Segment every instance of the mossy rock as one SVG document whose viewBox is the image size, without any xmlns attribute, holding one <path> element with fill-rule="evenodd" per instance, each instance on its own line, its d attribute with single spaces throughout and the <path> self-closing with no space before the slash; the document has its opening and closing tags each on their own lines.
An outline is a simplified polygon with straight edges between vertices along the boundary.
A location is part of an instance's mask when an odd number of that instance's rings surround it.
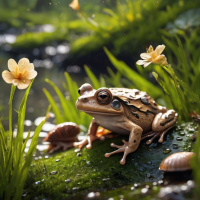
<svg viewBox="0 0 200 200">
<path fill-rule="evenodd" d="M 105 153 L 115 150 L 110 145 L 111 141 L 117 144 L 122 144 L 121 140 L 123 139 L 128 140 L 128 137 L 122 136 L 112 139 L 107 139 L 103 141 L 95 141 L 91 150 L 84 148 L 79 152 L 75 152 L 73 148 L 64 152 L 60 152 L 48 158 L 39 159 L 33 162 L 28 175 L 24 192 L 23 199 L 89 199 L 108 199 L 112 197 L 114 199 L 119 199 L 120 194 L 126 194 L 126 199 L 139 199 L 141 194 L 141 186 L 137 189 L 134 184 L 144 185 L 144 183 L 148 183 L 153 188 L 147 198 L 142 199 L 151 199 L 152 195 L 155 199 L 160 187 L 161 186 L 153 186 L 152 183 L 158 182 L 163 179 L 164 175 L 158 168 L 162 160 L 169 155 L 176 152 L 185 151 L 191 151 L 192 147 L 192 142 L 190 138 L 197 128 L 193 123 L 187 123 L 179 126 L 168 132 L 162 144 L 158 143 L 156 139 L 151 145 L 146 145 L 146 140 L 142 141 L 137 151 L 128 155 L 126 164 L 122 166 L 119 162 L 122 157 L 123 153 L 116 154 L 108 158 L 103 157 Z M 134 186 L 134 192 L 132 190 Z"/>
</svg>

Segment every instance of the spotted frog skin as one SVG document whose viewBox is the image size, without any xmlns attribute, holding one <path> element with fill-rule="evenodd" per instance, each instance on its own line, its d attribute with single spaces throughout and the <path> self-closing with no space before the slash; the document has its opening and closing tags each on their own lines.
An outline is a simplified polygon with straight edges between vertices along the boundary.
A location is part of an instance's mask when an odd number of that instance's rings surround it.
<svg viewBox="0 0 200 200">
<path fill-rule="evenodd" d="M 129 134 L 129 141 L 121 140 L 124 144 L 120 146 L 112 143 L 111 146 L 117 148 L 117 150 L 110 153 L 106 153 L 104 157 L 108 157 L 116 153 L 123 152 L 123 156 L 120 162 L 122 165 L 126 163 L 126 158 L 128 154 L 133 152 L 137 149 L 139 145 L 141 140 L 150 137 L 150 138 L 146 143 L 150 145 L 155 138 L 159 137 L 158 142 L 162 143 L 164 135 L 174 126 L 178 118 L 178 114 L 173 110 L 167 110 L 165 107 L 159 106 L 156 103 L 151 97 L 144 92 L 140 91 L 136 89 L 118 88 L 101 88 L 97 90 L 93 89 L 91 85 L 86 83 L 79 88 L 79 92 L 80 96 L 76 102 L 76 106 L 78 110 L 83 111 L 93 117 L 92 121 L 90 125 L 87 137 L 83 140 L 79 142 L 75 142 L 73 146 L 78 146 L 80 150 L 85 144 L 88 149 L 92 148 L 92 142 L 97 139 L 96 132 L 99 125 L 115 133 L 122 134 Z"/>
</svg>

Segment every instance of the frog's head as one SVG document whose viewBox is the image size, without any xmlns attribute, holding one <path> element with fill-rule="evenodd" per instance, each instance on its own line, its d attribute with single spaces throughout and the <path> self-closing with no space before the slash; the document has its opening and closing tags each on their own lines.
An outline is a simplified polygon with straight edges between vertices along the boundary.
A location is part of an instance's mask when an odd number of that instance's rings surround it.
<svg viewBox="0 0 200 200">
<path fill-rule="evenodd" d="M 97 90 L 93 89 L 93 88 L 90 84 L 86 83 L 80 87 L 78 91 L 80 95 L 80 96 L 77 101 L 76 104 L 77 109 L 85 112 L 92 115 L 93 113 L 96 114 L 114 115 L 123 113 L 124 111 L 123 107 L 121 104 L 120 100 L 113 96 L 110 90 L 109 89 L 104 87 Z"/>
</svg>

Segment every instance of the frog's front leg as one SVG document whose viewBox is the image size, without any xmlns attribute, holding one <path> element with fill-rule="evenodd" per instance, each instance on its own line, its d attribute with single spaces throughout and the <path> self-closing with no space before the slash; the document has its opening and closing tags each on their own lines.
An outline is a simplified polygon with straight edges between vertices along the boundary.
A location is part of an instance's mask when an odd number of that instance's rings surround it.
<svg viewBox="0 0 200 200">
<path fill-rule="evenodd" d="M 164 135 L 173 127 L 174 127 L 176 122 L 178 118 L 178 114 L 173 110 L 166 110 L 166 112 L 161 112 L 156 115 L 153 121 L 152 126 L 152 131 L 143 135 L 142 139 L 153 136 L 153 137 L 149 139 L 146 143 L 149 144 L 151 144 L 155 138 L 160 137 L 158 141 L 160 143 L 164 142 L 163 141 Z"/>
<path fill-rule="evenodd" d="M 86 147 L 87 149 L 91 149 L 92 147 L 92 143 L 95 139 L 96 140 L 100 138 L 96 136 L 96 132 L 99 125 L 96 122 L 94 118 L 93 118 L 90 124 L 87 136 L 86 137 L 86 138 L 79 142 L 74 142 L 73 146 L 74 145 L 75 147 L 79 146 L 78 147 L 80 150 L 83 146 L 87 145 Z"/>
<path fill-rule="evenodd" d="M 119 149 L 110 153 L 106 153 L 105 156 L 106 157 L 108 157 L 116 153 L 124 152 L 124 154 L 121 160 L 120 159 L 120 164 L 123 165 L 126 163 L 126 158 L 128 154 L 133 152 L 137 149 L 139 145 L 141 140 L 141 136 L 143 131 L 143 129 L 137 125 L 129 122 L 124 125 L 126 126 L 128 130 L 132 130 L 130 131 L 129 140 L 127 143 L 125 140 L 123 140 L 121 141 L 125 144 L 121 146 L 116 145 L 112 143 L 111 146 L 114 147 L 118 148 Z"/>
</svg>

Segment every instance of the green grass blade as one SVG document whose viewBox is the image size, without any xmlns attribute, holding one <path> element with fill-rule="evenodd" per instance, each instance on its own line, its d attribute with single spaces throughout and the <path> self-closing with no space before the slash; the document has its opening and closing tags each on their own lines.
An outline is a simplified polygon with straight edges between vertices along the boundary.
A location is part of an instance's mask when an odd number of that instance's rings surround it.
<svg viewBox="0 0 200 200">
<path fill-rule="evenodd" d="M 23 186 L 25 182 L 25 180 L 27 176 L 28 170 L 31 164 L 32 158 L 37 146 L 39 135 L 41 131 L 42 126 L 43 126 L 47 119 L 48 119 L 49 115 L 47 115 L 45 119 L 36 127 L 29 149 L 28 153 L 27 153 L 25 161 L 23 166 L 20 171 L 21 171 L 20 173 L 21 179 L 19 187 L 20 189 L 16 191 L 14 198 L 15 200 L 20 199 L 23 191 Z M 51 107 L 49 105 L 48 112 L 49 112 Z"/>
<path fill-rule="evenodd" d="M 29 129 L 28 134 L 23 144 L 21 153 L 23 153 L 25 148 L 26 148 L 26 145 L 30 137 L 30 135 L 31 131 Z"/>
<path fill-rule="evenodd" d="M 50 84 L 52 86 L 56 93 L 59 98 L 62 108 L 62 112 L 64 119 L 67 119 L 64 121 L 74 121 L 76 120 L 78 116 L 77 117 L 76 112 L 71 112 L 72 108 L 72 105 L 71 107 L 69 100 L 68 102 L 66 98 L 60 90 L 53 82 L 48 79 L 46 79 L 46 82 Z M 70 115 L 68 114 L 71 113 Z"/>
<path fill-rule="evenodd" d="M 14 150 L 20 152 L 22 148 L 23 140 L 24 127 L 24 123 L 26 111 L 26 104 L 27 100 L 32 84 L 34 80 L 35 79 L 33 79 L 30 84 L 28 88 L 27 88 L 23 98 L 20 105 L 18 113 L 18 120 L 17 131 L 17 135 L 15 140 L 17 148 Z M 19 155 L 20 155 L 20 153 L 16 154 Z"/>
<path fill-rule="evenodd" d="M 87 74 L 87 75 L 91 81 L 94 88 L 97 89 L 101 87 L 100 83 L 94 74 L 89 68 L 88 66 L 84 65 L 84 68 Z"/>
<path fill-rule="evenodd" d="M 52 107 L 52 110 L 55 115 L 56 120 L 56 124 L 58 124 L 64 122 L 63 119 L 62 114 L 61 114 L 59 109 L 55 101 L 51 95 L 48 91 L 48 90 L 44 88 L 43 91 L 47 98 L 49 102 Z"/>
<path fill-rule="evenodd" d="M 72 80 L 68 73 L 66 71 L 65 73 L 65 77 L 67 82 L 68 88 L 70 95 L 71 102 L 74 102 L 75 103 L 79 96 L 78 91 L 78 87 L 76 83 L 72 81 Z"/>
</svg>

